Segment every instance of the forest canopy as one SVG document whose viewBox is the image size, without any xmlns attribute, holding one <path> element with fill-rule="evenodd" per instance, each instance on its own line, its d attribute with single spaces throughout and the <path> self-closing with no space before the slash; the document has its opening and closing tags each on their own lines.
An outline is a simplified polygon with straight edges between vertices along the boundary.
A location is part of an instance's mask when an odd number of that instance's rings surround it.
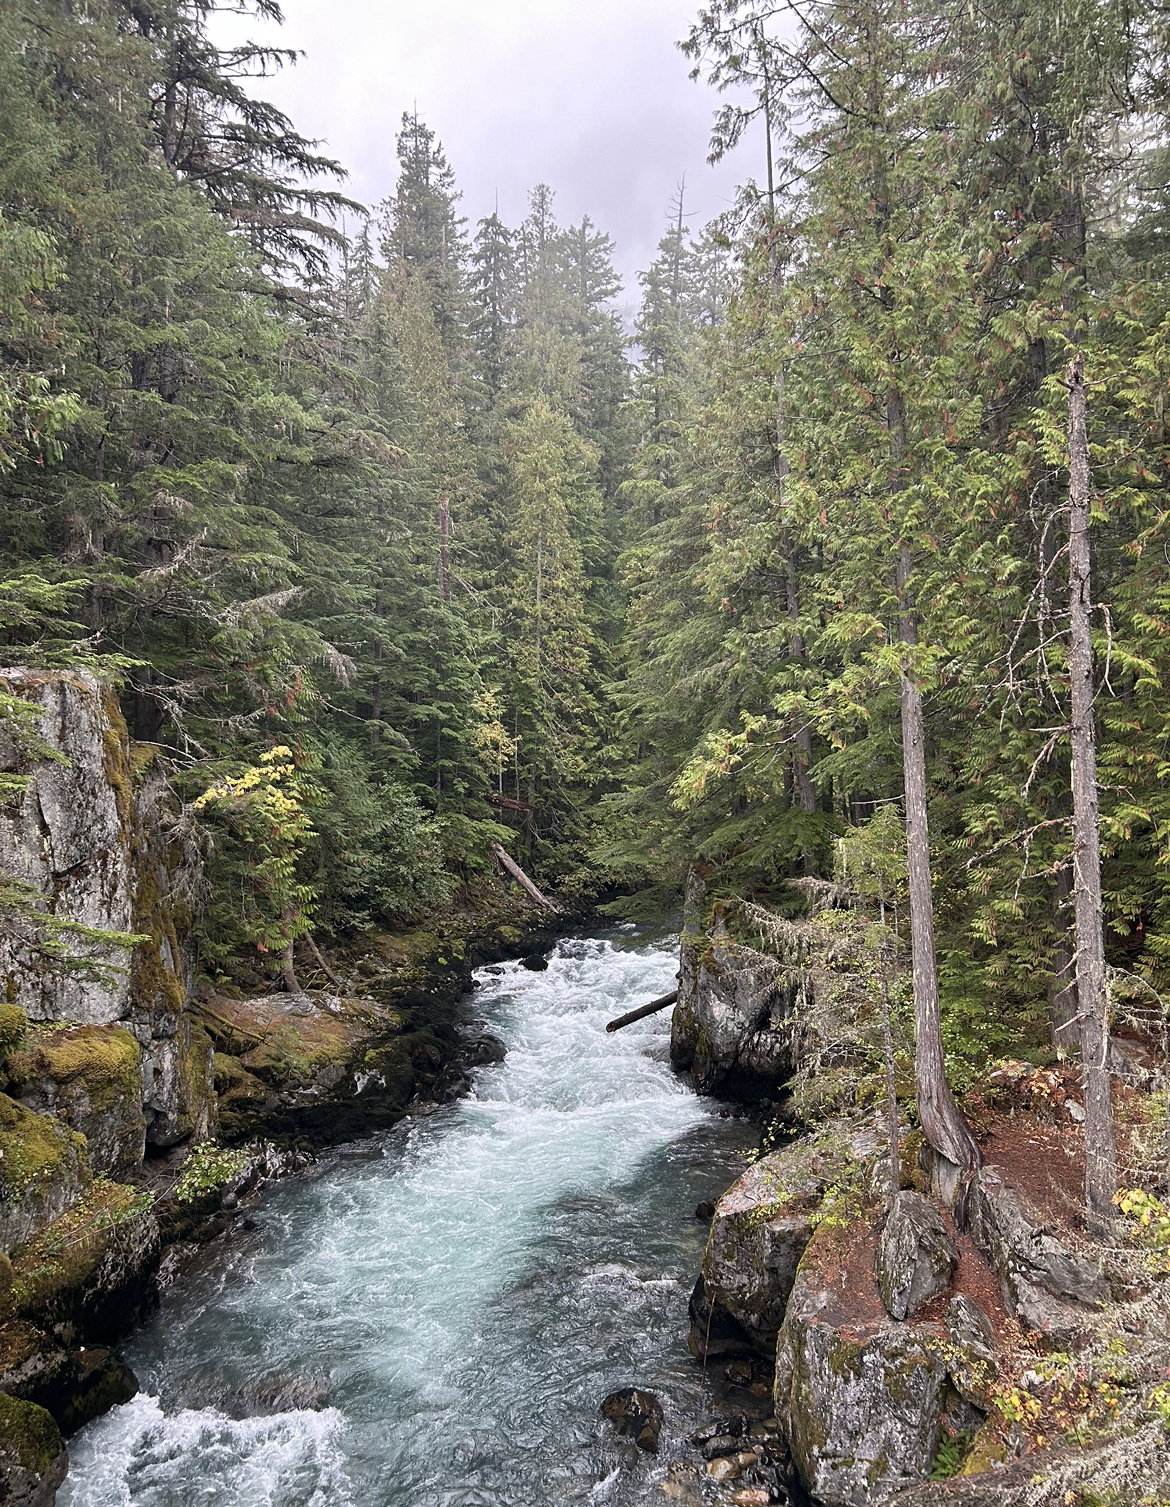
<svg viewBox="0 0 1170 1507">
<path fill-rule="evenodd" d="M 118 679 L 129 729 L 194 825 L 209 871 L 200 967 L 225 977 L 245 959 L 265 973 L 293 941 L 406 923 L 480 882 L 500 842 L 546 887 L 632 917 L 672 913 L 691 864 L 703 865 L 710 894 L 796 906 L 791 880 L 833 874 L 835 842 L 893 806 L 929 895 L 944 1045 L 951 1072 L 1064 1030 L 1075 1016 L 1077 736 L 1093 746 L 1105 967 L 1160 999 L 1170 958 L 1167 491 L 1169 56 L 1163 14 L 1096 0 L 959 3 L 714 0 L 683 39 L 692 66 L 731 102 L 716 113 L 713 154 L 765 137 L 767 150 L 733 211 L 702 232 L 673 204 L 631 330 L 618 318 L 612 241 L 590 219 L 560 224 L 553 188 L 535 184 L 522 223 L 468 222 L 434 122 L 403 116 L 393 194 L 368 210 L 346 197 L 341 169 L 257 93 L 252 75 L 281 55 L 214 44 L 201 0 L 4 0 L 0 14 L 0 631 L 7 664 L 96 664 Z M 1083 395 L 1083 491 L 1069 414 Z"/>
</svg>

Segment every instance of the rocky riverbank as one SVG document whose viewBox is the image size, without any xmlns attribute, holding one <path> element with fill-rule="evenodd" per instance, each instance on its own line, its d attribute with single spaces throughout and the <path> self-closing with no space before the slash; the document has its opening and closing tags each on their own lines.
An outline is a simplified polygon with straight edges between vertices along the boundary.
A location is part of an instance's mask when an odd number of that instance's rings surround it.
<svg viewBox="0 0 1170 1507">
<path fill-rule="evenodd" d="M 1043 1071 L 1018 1062 L 991 1073 L 978 1126 L 985 1161 L 959 1210 L 919 1133 L 902 1124 L 897 1189 L 893 1189 L 885 1119 L 860 1109 L 816 1119 L 786 1145 L 760 1157 L 718 1201 L 691 1306 L 690 1349 L 714 1384 L 711 1424 L 691 1437 L 691 1458 L 672 1465 L 664 1489 L 673 1500 L 740 1507 L 808 1500 L 830 1507 L 990 1503 L 1034 1507 L 1119 1507 L 1170 1500 L 1170 1389 L 1170 1302 L 1163 1259 L 1118 1235 L 1105 1243 L 1086 1234 L 1081 1213 L 1084 1161 L 1079 1073 L 1072 1065 Z M 782 1093 L 803 1049 L 816 1052 L 793 1001 L 813 981 L 778 977 L 732 938 L 717 908 L 712 931 L 685 930 L 672 1056 L 702 1090 L 757 1101 Z M 833 956 L 845 985 L 854 962 L 836 926 Z M 818 944 L 814 936 L 801 943 L 811 973 Z"/>
<path fill-rule="evenodd" d="M 190 941 L 191 859 L 183 823 L 149 750 L 130 744 L 114 695 L 89 673 L 8 670 L 5 685 L 40 707 L 39 732 L 45 755 L 31 764 L 16 746 L 0 748 L 0 768 L 29 777 L 26 789 L 0 809 L 0 843 L 9 873 L 57 915 L 91 928 L 138 937 L 127 968 L 123 949 L 90 947 L 85 968 L 51 968 L 16 928 L 0 942 L 6 997 L 0 1020 L 0 1501 L 48 1507 L 67 1468 L 64 1438 L 92 1418 L 135 1394 L 136 1381 L 118 1357 L 117 1345 L 156 1304 L 159 1284 L 191 1244 L 214 1239 L 242 1217 L 266 1181 L 306 1166 L 315 1150 L 392 1125 L 410 1109 L 465 1092 L 470 1068 L 502 1051 L 496 1039 L 461 1031 L 458 1011 L 474 967 L 545 950 L 564 927 L 505 885 L 486 882 L 424 929 L 400 935 L 369 933 L 342 955 L 342 982 L 304 970 L 305 992 L 293 995 L 194 988 Z"/>
</svg>

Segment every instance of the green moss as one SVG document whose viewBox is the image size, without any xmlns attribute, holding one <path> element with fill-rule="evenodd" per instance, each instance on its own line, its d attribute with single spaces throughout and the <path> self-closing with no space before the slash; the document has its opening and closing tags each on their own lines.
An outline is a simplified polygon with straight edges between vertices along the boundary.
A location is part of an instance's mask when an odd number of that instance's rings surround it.
<svg viewBox="0 0 1170 1507">
<path fill-rule="evenodd" d="M 0 1392 L 0 1450 L 8 1457 L 17 1459 L 24 1468 L 43 1475 L 62 1452 L 64 1446 L 59 1427 L 47 1410 L 33 1403 L 22 1401 Z"/>
<path fill-rule="evenodd" d="M 115 1108 L 128 1099 L 137 1100 L 141 1098 L 140 1045 L 124 1027 L 114 1025 L 66 1027 L 38 1033 L 27 1049 L 13 1054 L 8 1063 L 9 1078 L 17 1084 L 44 1077 L 60 1084 L 77 1083 L 83 1087 L 93 1107 L 100 1112 Z"/>
<path fill-rule="evenodd" d="M 313 1017 L 312 1027 L 283 1022 L 271 1028 L 257 1046 L 243 1056 L 242 1061 L 248 1070 L 268 1080 L 280 1083 L 309 1081 L 324 1067 L 331 1065 L 344 1066 L 351 1060 L 353 1042 L 343 1023 L 330 1017 Z"/>
<path fill-rule="evenodd" d="M 0 1003 L 0 1062 L 4 1061 L 20 1047 L 27 1033 L 29 1024 L 25 1012 L 13 1003 Z"/>
<path fill-rule="evenodd" d="M 178 1062 L 180 1129 L 183 1134 L 197 1133 L 206 1135 L 214 1132 L 214 1105 L 209 1106 L 208 1101 L 211 1096 L 208 1068 L 214 1057 L 213 1042 L 204 1027 L 188 1015 L 184 1019 L 185 1035 L 181 1037 Z M 210 1110 L 209 1116 L 204 1115 L 204 1110 Z"/>
<path fill-rule="evenodd" d="M 96 1180 L 81 1200 L 13 1255 L 12 1301 L 17 1312 L 32 1317 L 47 1310 L 62 1293 L 81 1287 L 105 1254 L 117 1229 L 152 1209 L 153 1196 L 145 1191 L 104 1180 Z"/>
<path fill-rule="evenodd" d="M 85 1138 L 68 1130 L 53 1118 L 33 1113 L 6 1095 L 0 1093 L 0 1180 L 9 1201 L 19 1200 L 31 1187 L 42 1186 L 47 1191 L 54 1181 L 74 1168 L 79 1168 L 83 1181 L 89 1182 L 88 1156 Z"/>
</svg>

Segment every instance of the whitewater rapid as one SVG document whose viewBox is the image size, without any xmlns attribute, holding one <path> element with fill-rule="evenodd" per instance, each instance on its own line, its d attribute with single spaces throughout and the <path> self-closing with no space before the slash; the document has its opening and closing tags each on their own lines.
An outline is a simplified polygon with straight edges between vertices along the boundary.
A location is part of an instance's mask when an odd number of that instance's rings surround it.
<svg viewBox="0 0 1170 1507">
<path fill-rule="evenodd" d="M 707 1231 L 692 1215 L 697 1201 L 716 1196 L 742 1167 L 751 1133 L 697 1098 L 667 1065 L 668 1012 L 607 1036 L 605 1021 L 674 987 L 674 947 L 644 941 L 631 931 L 560 943 L 544 973 L 511 964 L 481 972 L 468 1012 L 508 1044 L 506 1061 L 478 1070 L 471 1097 L 322 1160 L 312 1175 L 272 1189 L 246 1229 L 203 1251 L 126 1350 L 143 1391 L 74 1437 L 60 1507 L 533 1507 L 533 1503 L 640 1503 L 663 1475 L 676 1441 L 700 1414 L 698 1369 L 685 1351 L 686 1308 Z M 617 1445 L 596 1411 L 606 1392 L 631 1383 L 657 1390 L 668 1413 L 663 1453 L 653 1461 Z M 328 1404 L 251 1417 L 256 1399 L 288 1383 Z"/>
</svg>

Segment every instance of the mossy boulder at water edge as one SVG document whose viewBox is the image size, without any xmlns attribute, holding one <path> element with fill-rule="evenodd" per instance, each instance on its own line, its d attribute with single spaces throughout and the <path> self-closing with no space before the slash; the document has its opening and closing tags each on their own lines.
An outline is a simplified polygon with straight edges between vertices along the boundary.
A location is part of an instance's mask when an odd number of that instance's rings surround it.
<svg viewBox="0 0 1170 1507">
<path fill-rule="evenodd" d="M 880 1210 L 851 1209 L 823 1220 L 806 1249 L 791 1294 L 776 1350 L 775 1407 L 800 1477 L 811 1496 L 828 1507 L 868 1507 L 929 1476 L 944 1433 L 972 1430 L 984 1417 L 953 1383 L 952 1367 L 968 1373 L 974 1360 L 942 1324 L 896 1322 L 887 1316 L 878 1297 L 873 1267 Z"/>
<path fill-rule="evenodd" d="M 849 1160 L 844 1146 L 801 1144 L 765 1156 L 747 1170 L 717 1202 L 703 1262 L 701 1299 L 716 1306 L 713 1313 L 699 1301 L 688 1342 L 695 1355 L 736 1350 L 736 1329 L 763 1353 L 772 1355 L 800 1260 L 813 1234 L 813 1214 L 829 1184 L 839 1177 Z M 730 1315 L 736 1327 L 730 1330 L 719 1316 Z"/>
<path fill-rule="evenodd" d="M 59 1428 L 49 1413 L 41 1407 L 0 1393 L 0 1502 L 6 1507 L 52 1507 L 57 1489 L 66 1477 L 68 1458 Z"/>
<path fill-rule="evenodd" d="M 123 1338 L 152 1308 L 157 1298 L 155 1279 L 160 1251 L 160 1235 L 151 1195 L 117 1183 L 98 1181 L 66 1214 L 13 1253 L 12 1305 L 16 1315 L 70 1342 L 108 1344 Z"/>
<path fill-rule="evenodd" d="M 85 1139 L 48 1116 L 37 1114 L 4 1094 L 0 1094 L 0 1211 L 0 1250 L 7 1251 L 37 1234 L 72 1207 L 90 1185 L 92 1176 Z"/>
<path fill-rule="evenodd" d="M 10 1093 L 26 1107 L 41 1115 L 52 1115 L 86 1138 L 92 1171 L 116 1176 L 140 1165 L 145 1151 L 146 1121 L 142 1106 L 141 1046 L 132 1034 L 121 1025 L 33 1028 L 23 1049 L 10 1054 L 6 1064 Z"/>
<path fill-rule="evenodd" d="M 66 1437 L 112 1407 L 130 1400 L 138 1390 L 136 1378 L 122 1360 L 108 1347 L 70 1343 L 24 1320 L 11 1320 L 0 1327 L 0 1392 L 48 1409 Z"/>
</svg>

